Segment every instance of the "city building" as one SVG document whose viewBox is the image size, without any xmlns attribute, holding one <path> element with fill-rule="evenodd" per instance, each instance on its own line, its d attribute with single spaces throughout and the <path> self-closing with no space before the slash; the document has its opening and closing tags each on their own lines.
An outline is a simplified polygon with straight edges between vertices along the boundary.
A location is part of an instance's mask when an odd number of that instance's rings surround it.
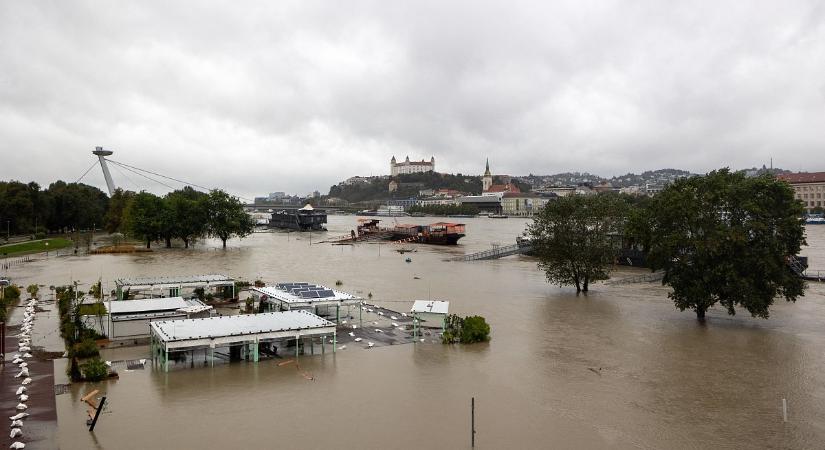
<svg viewBox="0 0 825 450">
<path fill-rule="evenodd" d="M 463 205 L 473 206 L 477 208 L 482 212 L 487 213 L 502 214 L 501 199 L 498 195 L 476 195 L 474 196 L 468 196 L 460 197 L 455 200 L 456 204 Z"/>
<path fill-rule="evenodd" d="M 418 205 L 423 206 L 433 206 L 454 205 L 457 203 L 456 198 L 452 196 L 434 196 L 418 200 Z"/>
<path fill-rule="evenodd" d="M 407 156 L 404 162 L 396 163 L 396 158 L 393 156 L 390 163 L 391 170 L 390 172 L 391 176 L 397 176 L 401 174 L 423 173 L 428 172 L 435 172 L 435 158 L 431 156 L 431 160 L 428 162 L 422 159 L 421 161 L 410 161 L 409 156 Z"/>
<path fill-rule="evenodd" d="M 502 213 L 509 216 L 531 216 L 536 213 L 546 205 L 550 201 L 558 196 L 552 194 L 546 195 L 542 195 L 534 193 L 513 193 L 509 192 L 502 195 L 501 202 Z"/>
<path fill-rule="evenodd" d="M 810 212 L 815 208 L 820 208 L 825 207 L 825 172 L 801 172 L 797 173 L 782 174 L 777 176 L 778 179 L 783 180 L 789 183 L 794 191 L 796 199 L 801 201 L 808 212 Z"/>
</svg>

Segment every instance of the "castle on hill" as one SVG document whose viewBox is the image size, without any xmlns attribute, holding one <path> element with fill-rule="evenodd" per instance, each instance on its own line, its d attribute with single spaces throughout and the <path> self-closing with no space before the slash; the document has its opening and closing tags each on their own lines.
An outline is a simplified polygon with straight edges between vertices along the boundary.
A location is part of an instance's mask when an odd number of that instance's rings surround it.
<svg viewBox="0 0 825 450">
<path fill-rule="evenodd" d="M 428 162 L 423 159 L 420 161 L 411 161 L 408 155 L 404 161 L 399 163 L 394 156 L 393 156 L 390 162 L 391 176 L 394 177 L 402 174 L 406 174 L 430 172 L 435 172 L 435 158 L 431 156 L 431 160 Z"/>
</svg>

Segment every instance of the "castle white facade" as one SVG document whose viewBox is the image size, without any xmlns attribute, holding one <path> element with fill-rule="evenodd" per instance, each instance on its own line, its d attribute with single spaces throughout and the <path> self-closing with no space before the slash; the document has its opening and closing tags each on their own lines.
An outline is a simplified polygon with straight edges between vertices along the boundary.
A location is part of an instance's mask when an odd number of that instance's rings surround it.
<svg viewBox="0 0 825 450">
<path fill-rule="evenodd" d="M 422 159 L 421 161 L 410 161 L 409 156 L 407 156 L 404 162 L 397 162 L 395 157 L 393 156 L 390 162 L 391 172 L 391 176 L 396 176 L 400 174 L 406 174 L 430 172 L 435 172 L 435 158 L 431 156 L 431 160 L 428 162 Z"/>
</svg>

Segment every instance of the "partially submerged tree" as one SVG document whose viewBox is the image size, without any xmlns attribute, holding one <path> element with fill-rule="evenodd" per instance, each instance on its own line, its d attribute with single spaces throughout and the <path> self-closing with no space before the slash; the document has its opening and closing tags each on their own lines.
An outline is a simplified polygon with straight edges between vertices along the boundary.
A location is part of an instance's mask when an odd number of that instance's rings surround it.
<svg viewBox="0 0 825 450">
<path fill-rule="evenodd" d="M 206 232 L 209 218 L 208 209 L 207 195 L 187 186 L 183 190 L 179 190 L 169 193 L 165 199 L 166 208 L 174 218 L 175 224 L 172 235 L 182 240 L 186 249 L 196 239 L 202 237 Z"/>
<path fill-rule="evenodd" d="M 223 248 L 226 248 L 226 241 L 233 236 L 240 237 L 244 237 L 252 233 L 254 229 L 254 222 L 250 216 L 243 210 L 243 206 L 239 199 L 231 196 L 222 190 L 214 190 L 209 193 L 207 200 L 208 212 L 207 232 L 212 236 L 220 238 L 223 244 Z"/>
<path fill-rule="evenodd" d="M 592 281 L 607 279 L 610 265 L 615 261 L 617 239 L 623 228 L 627 206 L 626 201 L 615 195 L 604 194 L 589 196 L 574 196 L 562 197 L 548 203 L 534 219 L 527 232 L 532 241 L 539 263 L 539 267 L 544 270 L 548 281 L 561 285 L 575 285 L 577 292 L 587 292 Z"/>
<path fill-rule="evenodd" d="M 658 197 L 653 210 L 652 245 L 648 260 L 653 268 L 666 271 L 662 282 L 674 289 L 669 295 L 680 310 L 693 309 L 698 319 L 703 320 L 708 309 L 718 302 L 733 316 L 737 305 L 746 309 L 752 316 L 767 318 L 775 297 L 783 297 L 789 302 L 804 294 L 804 282 L 788 265 L 789 258 L 795 256 L 805 242 L 802 215 L 803 209 L 788 184 L 769 175 L 749 178 L 723 169 L 708 174 L 679 180 L 666 188 Z"/>
<path fill-rule="evenodd" d="M 134 196 L 134 197 L 129 203 L 125 212 L 125 219 L 126 229 L 134 236 L 146 242 L 146 248 L 151 248 L 151 242 L 158 239 L 161 233 L 164 210 L 164 205 L 162 199 L 153 194 L 143 191 Z"/>
</svg>

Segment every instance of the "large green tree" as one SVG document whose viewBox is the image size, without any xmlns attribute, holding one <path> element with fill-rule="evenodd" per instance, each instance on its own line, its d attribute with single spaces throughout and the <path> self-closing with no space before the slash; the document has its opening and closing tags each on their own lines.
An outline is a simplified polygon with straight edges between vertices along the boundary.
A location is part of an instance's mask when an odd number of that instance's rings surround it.
<svg viewBox="0 0 825 450">
<path fill-rule="evenodd" d="M 109 206 L 105 216 L 105 230 L 110 233 L 120 232 L 122 233 L 126 231 L 123 227 L 125 211 L 130 201 L 134 197 L 135 193 L 131 191 L 125 191 L 118 187 L 110 199 Z"/>
<path fill-rule="evenodd" d="M 780 297 L 792 302 L 804 294 L 804 282 L 789 268 L 788 259 L 796 255 L 804 243 L 803 210 L 788 184 L 769 175 L 749 178 L 724 169 L 707 174 L 679 180 L 667 187 L 658 197 L 653 207 L 652 235 L 649 261 L 654 269 L 664 269 L 663 283 L 673 288 L 669 296 L 680 310 L 690 309 L 695 311 L 698 319 L 703 320 L 707 310 L 718 302 L 733 316 L 736 306 L 744 308 L 755 317 L 767 318 L 775 298 Z"/>
<path fill-rule="evenodd" d="M 130 201 L 126 209 L 124 216 L 125 227 L 131 235 L 146 242 L 146 248 L 151 248 L 151 242 L 158 239 L 161 234 L 164 216 L 164 203 L 161 198 L 153 194 L 143 191 L 141 191 Z"/>
<path fill-rule="evenodd" d="M 204 235 L 207 229 L 207 223 L 209 218 L 208 209 L 207 195 L 188 186 L 181 190 L 177 190 L 168 194 L 165 199 L 166 209 L 174 219 L 175 225 L 172 234 L 173 236 L 182 240 L 186 248 L 196 239 Z"/>
<path fill-rule="evenodd" d="M 243 205 L 238 198 L 232 196 L 221 190 L 216 189 L 210 192 L 206 201 L 208 213 L 207 230 L 209 235 L 220 238 L 223 244 L 223 248 L 226 248 L 226 241 L 233 236 L 240 237 L 244 237 L 252 233 L 254 229 L 254 222 L 250 216 L 244 211 Z"/>
<path fill-rule="evenodd" d="M 592 281 L 606 279 L 616 254 L 617 238 L 623 227 L 627 206 L 626 202 L 617 195 L 603 194 L 590 196 L 574 196 L 562 197 L 548 203 L 534 219 L 527 232 L 532 241 L 539 263 L 539 267 L 544 270 L 548 281 L 561 285 L 574 285 L 578 292 L 587 292 Z"/>
</svg>

